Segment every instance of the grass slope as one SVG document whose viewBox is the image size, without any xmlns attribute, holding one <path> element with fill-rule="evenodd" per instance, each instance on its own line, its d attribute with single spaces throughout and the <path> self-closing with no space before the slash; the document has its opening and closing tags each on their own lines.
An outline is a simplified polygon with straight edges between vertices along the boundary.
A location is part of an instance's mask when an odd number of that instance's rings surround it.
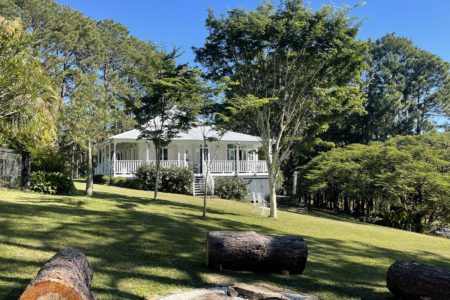
<svg viewBox="0 0 450 300">
<path fill-rule="evenodd" d="M 13 191 L 0 191 L 0 299 L 16 299 L 44 262 L 60 249 L 68 246 L 82 249 L 88 256 L 94 268 L 93 289 L 99 299 L 135 299 L 150 298 L 170 292 L 220 283 L 243 282 L 261 282 L 316 294 L 324 299 L 390 299 L 390 295 L 385 286 L 385 274 L 389 265 L 396 259 L 406 258 L 450 268 L 450 240 L 381 227 L 311 215 L 280 212 L 279 219 L 273 220 L 259 216 L 253 212 L 250 204 L 224 200 L 210 200 L 209 218 L 201 219 L 201 199 L 180 195 L 161 193 L 158 202 L 150 200 L 153 193 L 105 186 L 95 186 L 95 195 L 92 199 L 81 196 L 53 196 Z M 208 229 L 241 230 L 253 230 L 266 234 L 294 234 L 304 236 L 309 246 L 308 264 L 303 275 L 289 277 L 275 274 L 256 274 L 248 272 L 228 272 L 216 273 L 205 268 L 204 261 L 205 236 Z"/>
</svg>

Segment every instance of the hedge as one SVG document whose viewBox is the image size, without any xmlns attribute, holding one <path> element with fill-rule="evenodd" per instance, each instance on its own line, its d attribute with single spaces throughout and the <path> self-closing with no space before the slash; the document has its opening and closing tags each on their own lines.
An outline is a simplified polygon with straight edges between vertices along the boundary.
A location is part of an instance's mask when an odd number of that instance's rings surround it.
<svg viewBox="0 0 450 300">
<path fill-rule="evenodd" d="M 185 168 L 172 167 L 170 168 L 161 168 L 160 173 L 160 178 L 159 191 L 165 192 L 187 194 L 192 191 L 192 185 L 194 181 L 195 177 L 194 173 L 190 170 Z M 135 174 L 136 178 L 142 185 L 142 189 L 147 190 L 153 190 L 155 185 L 156 179 L 156 166 L 147 164 L 138 168 Z"/>
<path fill-rule="evenodd" d="M 248 193 L 248 185 L 243 179 L 239 178 L 233 178 L 229 179 L 221 178 L 215 178 L 215 194 L 221 198 L 226 199 L 243 200 L 247 197 Z"/>
<path fill-rule="evenodd" d="M 156 179 L 156 166 L 152 165 L 143 165 L 138 168 L 135 174 L 135 178 L 113 177 L 102 175 L 94 175 L 94 183 L 99 184 L 104 184 L 135 189 L 150 190 L 154 190 L 154 187 Z M 165 192 L 185 194 L 191 193 L 193 184 L 195 177 L 194 173 L 190 169 L 173 167 L 171 168 L 161 168 L 159 191 Z"/>
</svg>

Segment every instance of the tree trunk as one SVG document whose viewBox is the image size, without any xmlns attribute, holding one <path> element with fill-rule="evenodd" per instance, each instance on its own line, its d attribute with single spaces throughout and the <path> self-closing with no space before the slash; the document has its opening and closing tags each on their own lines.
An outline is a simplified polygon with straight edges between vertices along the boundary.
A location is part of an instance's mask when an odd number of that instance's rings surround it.
<svg viewBox="0 0 450 300">
<path fill-rule="evenodd" d="M 207 167 L 206 174 L 204 189 L 203 202 L 203 208 L 202 217 L 206 217 L 207 198 L 207 188 L 209 172 L 209 167 Z"/>
<path fill-rule="evenodd" d="M 77 154 L 75 162 L 75 178 L 79 178 L 79 156 L 81 155 L 78 155 L 80 151 L 79 146 L 77 146 L 77 150 L 76 148 Z"/>
<path fill-rule="evenodd" d="M 294 236 L 268 236 L 260 235 L 252 231 L 237 232 L 229 231 L 209 231 L 207 236 L 206 262 L 208 267 L 213 268 L 219 267 L 220 268 L 236 270 L 248 270 L 271 271 L 275 272 L 284 271 L 288 271 L 294 274 L 301 274 L 305 268 L 307 259 L 307 245 L 302 237 Z"/>
<path fill-rule="evenodd" d="M 270 217 L 273 218 L 277 218 L 277 209 L 276 190 L 276 175 L 270 174 L 269 177 L 269 181 L 270 201 Z"/>
<path fill-rule="evenodd" d="M 160 147 L 155 147 L 156 157 L 156 179 L 154 189 L 154 200 L 156 200 L 158 195 L 158 191 L 160 178 L 160 163 L 162 151 L 161 151 Z"/>
<path fill-rule="evenodd" d="M 22 162 L 21 179 L 21 185 L 23 189 L 28 189 L 30 186 L 31 165 L 31 156 L 30 152 L 23 150 L 22 150 L 21 154 L 22 158 Z"/>
<path fill-rule="evenodd" d="M 88 143 L 88 158 L 87 169 L 86 188 L 86 196 L 91 197 L 93 193 L 93 174 L 92 155 L 92 145 L 90 140 Z"/>
<path fill-rule="evenodd" d="M 401 299 L 433 299 L 446 300 L 450 299 L 450 270 L 446 270 L 432 266 L 418 263 L 413 261 L 405 261 L 397 261 L 389 267 L 387 274 L 387 285 L 390 291 L 397 297 Z"/>
<path fill-rule="evenodd" d="M 54 299 L 65 300 L 95 300 L 94 296 L 90 291 L 93 274 L 92 268 L 84 254 L 80 251 L 76 249 L 65 249 L 54 255 L 39 271 L 36 277 L 31 282 L 21 296 L 19 300 L 50 300 Z"/>
<path fill-rule="evenodd" d="M 72 146 L 71 153 L 70 171 L 71 174 L 70 174 L 72 181 L 74 178 L 75 173 L 74 169 L 75 155 L 75 146 Z"/>
<path fill-rule="evenodd" d="M 202 217 L 206 217 L 207 198 L 208 181 L 209 173 L 209 161 L 206 159 L 207 162 L 204 163 L 204 165 L 202 161 L 202 170 L 204 166 L 205 168 L 206 166 L 206 174 L 204 187 L 203 204 L 203 208 Z M 203 144 L 203 153 L 202 158 L 204 162 L 205 160 L 205 150 L 207 146 L 205 142 Z M 208 148 L 208 152 L 209 154 L 209 150 Z"/>
</svg>

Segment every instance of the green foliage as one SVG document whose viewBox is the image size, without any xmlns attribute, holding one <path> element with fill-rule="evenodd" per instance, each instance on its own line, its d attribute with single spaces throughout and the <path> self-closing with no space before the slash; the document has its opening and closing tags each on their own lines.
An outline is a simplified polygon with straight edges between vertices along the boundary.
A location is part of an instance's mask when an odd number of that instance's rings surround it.
<svg viewBox="0 0 450 300">
<path fill-rule="evenodd" d="M 190 170 L 186 168 L 177 168 L 161 168 L 160 184 L 159 186 L 161 191 L 166 192 L 178 193 L 183 194 L 189 194 L 192 190 L 192 185 L 195 178 L 194 173 Z M 135 175 L 142 186 L 143 190 L 153 190 L 155 186 L 156 178 L 156 172 L 157 174 L 156 166 L 152 165 L 143 165 L 136 171 Z"/>
<path fill-rule="evenodd" d="M 31 169 L 35 171 L 54 172 L 59 172 L 67 174 L 68 172 L 66 163 L 66 158 L 64 154 L 52 148 L 46 147 L 48 148 L 38 149 L 32 152 L 32 164 Z"/>
<path fill-rule="evenodd" d="M 198 112 L 201 99 L 198 72 L 195 70 L 188 69 L 186 65 L 175 65 L 175 59 L 176 53 L 167 54 L 158 65 L 159 73 L 157 78 L 148 78 L 148 74 L 143 75 L 141 79 L 144 83 L 145 90 L 146 94 L 142 97 L 139 105 L 130 107 L 135 115 L 137 124 L 136 128 L 140 130 L 141 134 L 139 138 L 151 140 L 158 152 L 163 147 L 167 146 L 173 138 L 177 136 L 179 132 L 189 130 L 194 124 Z"/>
<path fill-rule="evenodd" d="M 96 184 L 102 184 L 109 185 L 111 180 L 111 177 L 105 175 L 101 175 L 101 174 L 99 175 L 94 175 L 93 178 L 93 182 Z"/>
<path fill-rule="evenodd" d="M 127 179 L 123 177 L 111 177 L 110 180 L 110 185 L 114 186 L 123 187 L 125 186 Z"/>
<path fill-rule="evenodd" d="M 434 127 L 430 119 L 433 115 L 450 116 L 450 64 L 433 54 L 415 46 L 411 40 L 402 37 L 398 37 L 393 34 L 389 34 L 373 42 L 369 42 L 370 48 L 370 67 L 367 78 L 367 88 L 368 100 L 366 107 L 368 114 L 363 120 L 367 133 L 365 139 L 385 140 L 390 136 L 401 134 L 419 134 L 431 131 Z"/>
<path fill-rule="evenodd" d="M 230 178 L 232 179 L 224 178 L 216 178 L 214 186 L 215 194 L 221 198 L 226 199 L 243 200 L 247 197 L 248 193 L 248 185 L 242 178 L 236 177 L 238 178 Z"/>
<path fill-rule="evenodd" d="M 56 134 L 61 151 L 71 163 L 72 174 L 77 174 L 80 167 L 83 174 L 90 164 L 79 160 L 91 160 L 88 149 L 90 145 L 102 139 L 107 135 L 119 133 L 132 128 L 134 124 L 130 113 L 126 109 L 125 102 L 137 103 L 144 93 L 144 83 L 140 75 L 145 73 L 149 77 L 156 73 L 157 67 L 152 63 L 157 63 L 162 54 L 153 44 L 132 37 L 124 25 L 108 20 L 98 22 L 67 6 L 61 6 L 53 0 L 34 0 L 30 1 L 9 1 L 0 5 L 0 15 L 12 18 L 20 17 L 22 22 L 12 21 L 13 31 L 7 32 L 11 37 L 0 34 L 2 46 L 0 52 L 10 44 L 17 48 L 16 55 L 9 60 L 0 59 L 0 63 L 7 62 L 0 75 L 0 94 L 5 95 L 1 86 L 3 82 L 14 95 L 22 95 L 13 99 L 14 107 L 29 112 L 14 122 L 19 126 L 5 126 L 1 119 L 3 109 L 14 112 L 10 107 L 9 102 L 0 102 L 0 131 L 8 130 L 7 134 L 0 132 L 0 143 L 9 142 L 5 137 L 14 137 L 19 145 L 31 145 L 41 137 L 46 139 L 44 145 L 54 141 Z M 44 87 L 51 87 L 52 96 L 58 95 L 57 100 L 47 106 L 49 96 L 43 97 Z M 55 112 L 62 112 L 62 117 L 57 125 L 54 117 L 50 121 L 35 116 L 53 116 Z M 41 97 L 44 101 L 29 105 L 36 95 Z M 17 88 L 21 93 L 15 93 L 11 87 Z M 141 68 L 145 61 L 152 61 Z M 30 53 L 37 57 L 29 58 Z M 43 86 L 43 79 L 47 80 Z"/>
<path fill-rule="evenodd" d="M 52 194 L 72 194 L 75 190 L 73 182 L 64 174 L 60 172 L 53 172 L 35 171 L 37 172 L 32 172 L 30 182 L 31 182 L 30 189 L 34 191 L 43 193 Z"/>
<path fill-rule="evenodd" d="M 56 133 L 56 124 L 57 112 L 59 105 L 53 83 L 40 66 L 38 54 L 34 52 L 31 46 L 33 41 L 30 34 L 24 30 L 19 19 L 7 20 L 0 16 L 0 136 L 0 143 L 6 143 L 18 150 L 30 152 L 36 149 L 53 145 Z"/>
<path fill-rule="evenodd" d="M 127 178 L 127 180 L 123 183 L 122 187 L 124 187 L 132 189 L 142 190 L 144 189 L 143 185 L 141 181 L 135 178 Z"/>
<path fill-rule="evenodd" d="M 326 133 L 321 135 L 323 139 L 334 142 L 339 145 L 347 145 L 351 143 L 367 143 L 371 141 L 384 141 L 393 136 L 401 135 L 419 134 L 436 131 L 435 122 L 437 118 L 444 129 L 449 120 L 450 114 L 450 64 L 439 57 L 418 47 L 409 39 L 392 34 L 388 34 L 374 41 L 368 40 L 367 67 L 363 74 L 364 81 L 363 86 L 364 91 L 367 95 L 365 106 L 366 114 L 362 115 L 349 114 L 334 119 Z"/>
<path fill-rule="evenodd" d="M 322 154 L 311 160 L 304 169 L 303 188 L 314 195 L 319 194 L 314 204 L 324 207 L 339 209 L 359 215 L 371 216 L 378 220 L 379 224 L 415 231 L 425 231 L 430 229 L 433 224 L 441 222 L 445 224 L 450 221 L 450 134 L 433 134 L 431 135 L 395 137 L 383 144 L 378 142 L 367 145 L 354 144 L 344 148 L 337 148 Z"/>
<path fill-rule="evenodd" d="M 194 49 L 197 61 L 205 67 L 208 78 L 216 80 L 227 77 L 234 83 L 226 92 L 227 100 L 223 105 L 228 109 L 230 122 L 235 123 L 235 127 L 260 136 L 266 156 L 270 176 L 271 216 L 276 218 L 275 201 L 276 183 L 281 164 L 287 160 L 295 144 L 309 135 L 315 136 L 328 128 L 329 119 L 350 112 L 363 113 L 364 95 L 359 86 L 361 70 L 365 64 L 366 43 L 356 40 L 358 28 L 348 14 L 348 10 L 325 6 L 315 12 L 298 0 L 283 1 L 276 10 L 270 3 L 262 4 L 255 10 L 234 9 L 218 19 L 210 10 L 206 23 L 209 34 L 203 47 Z"/>
<path fill-rule="evenodd" d="M 151 140 L 155 148 L 156 160 L 156 179 L 154 189 L 154 198 L 156 199 L 159 188 L 160 176 L 160 161 L 163 149 L 180 133 L 188 130 L 195 125 L 202 95 L 203 92 L 198 69 L 190 69 L 185 65 L 175 65 L 176 50 L 171 53 L 166 55 L 159 63 L 151 60 L 146 63 L 156 64 L 159 71 L 155 79 L 148 73 L 143 73 L 141 79 L 145 92 L 138 105 L 134 104 L 130 105 L 130 110 L 134 113 L 137 123 L 136 128 L 140 130 L 139 139 Z"/>
</svg>

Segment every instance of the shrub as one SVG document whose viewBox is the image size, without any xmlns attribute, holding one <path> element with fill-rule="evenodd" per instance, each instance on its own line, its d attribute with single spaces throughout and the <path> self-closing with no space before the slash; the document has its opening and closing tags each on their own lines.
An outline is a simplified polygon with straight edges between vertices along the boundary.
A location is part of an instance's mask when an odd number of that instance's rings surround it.
<svg viewBox="0 0 450 300">
<path fill-rule="evenodd" d="M 123 185 L 123 187 L 124 187 L 132 189 L 143 189 L 143 186 L 141 182 L 137 179 L 131 178 L 127 178 Z"/>
<path fill-rule="evenodd" d="M 193 182 L 195 178 L 194 174 L 191 170 L 184 168 L 178 168 L 175 167 L 171 168 L 161 168 L 160 175 L 160 179 L 159 190 L 163 192 L 179 193 L 186 194 L 190 192 L 192 187 Z M 146 164 L 148 165 L 143 165 L 136 171 L 135 175 L 137 178 L 138 183 L 133 184 L 140 185 L 141 189 L 148 190 L 153 190 L 155 185 L 156 179 L 156 166 Z"/>
<path fill-rule="evenodd" d="M 70 194 L 74 192 L 75 188 L 73 182 L 64 174 L 60 172 L 52 172 L 36 171 L 31 174 L 30 181 L 30 189 L 39 192 L 51 194 Z"/>
<path fill-rule="evenodd" d="M 243 179 L 239 178 L 226 179 L 222 178 L 216 178 L 215 181 L 215 194 L 221 198 L 226 199 L 242 200 L 245 199 L 248 193 L 248 185 Z"/>
<path fill-rule="evenodd" d="M 110 183 L 111 178 L 109 176 L 103 175 L 99 174 L 101 175 L 94 175 L 93 178 L 93 182 L 96 184 L 104 184 L 109 185 Z"/>
<path fill-rule="evenodd" d="M 111 186 L 125 187 L 127 180 L 127 178 L 121 177 L 111 177 L 109 182 Z"/>
<path fill-rule="evenodd" d="M 102 184 L 109 185 L 111 180 L 111 177 L 104 175 L 101 178 L 100 183 Z"/>
</svg>

